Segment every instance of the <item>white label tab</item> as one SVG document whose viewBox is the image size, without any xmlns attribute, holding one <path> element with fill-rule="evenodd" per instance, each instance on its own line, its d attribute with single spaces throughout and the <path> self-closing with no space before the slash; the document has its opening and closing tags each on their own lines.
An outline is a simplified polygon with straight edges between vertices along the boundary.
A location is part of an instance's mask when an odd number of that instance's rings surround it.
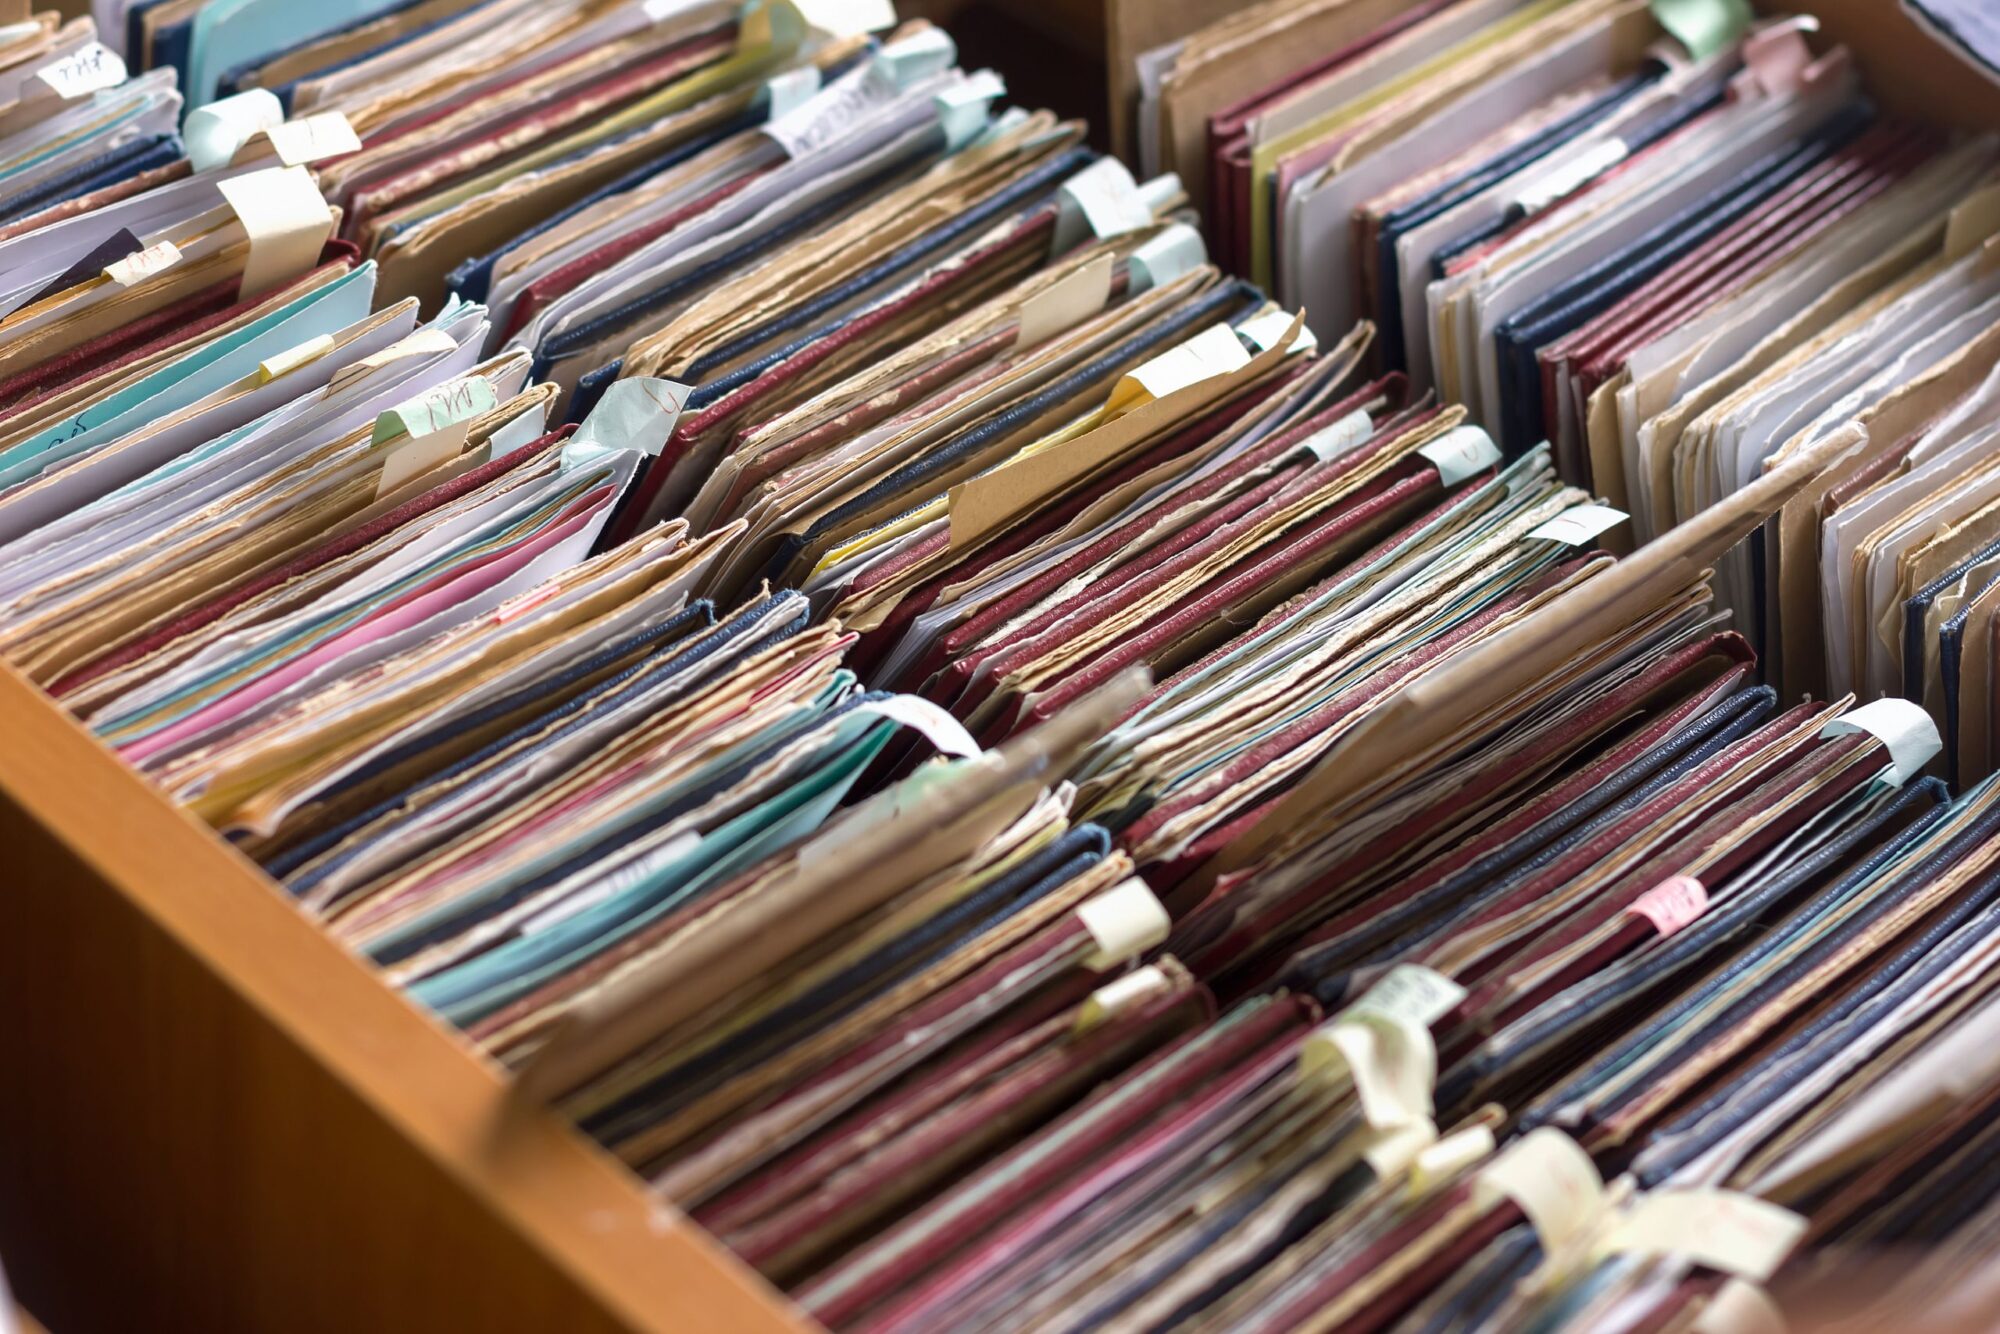
<svg viewBox="0 0 2000 1334">
<path fill-rule="evenodd" d="M 1693 1334 L 1786 1334 L 1787 1326 L 1782 1314 L 1769 1296 L 1758 1286 L 1739 1278 L 1729 1279 L 1700 1312 L 1693 1327 Z"/>
<path fill-rule="evenodd" d="M 1204 241 L 1191 225 L 1177 222 L 1169 225 L 1137 247 L 1129 257 L 1130 287 L 1134 295 L 1154 287 L 1165 286 L 1208 263 Z"/>
<path fill-rule="evenodd" d="M 811 29 L 831 38 L 853 37 L 894 27 L 898 21 L 892 0 L 788 0 Z"/>
<path fill-rule="evenodd" d="M 333 227 L 333 215 L 305 167 L 270 168 L 218 181 L 216 186 L 241 221 L 249 240 L 249 250 L 240 289 L 245 294 L 257 293 L 297 277 L 313 268 Z"/>
<path fill-rule="evenodd" d="M 38 69 L 33 76 L 31 91 L 54 95 L 66 100 L 80 97 L 121 84 L 127 79 L 127 69 L 121 57 L 100 42 L 92 41 L 73 53 Z"/>
<path fill-rule="evenodd" d="M 1882 742 L 1889 752 L 1890 769 L 1883 779 L 1896 788 L 1921 771 L 1943 747 L 1936 724 L 1922 707 L 1908 700 L 1897 698 L 1884 698 L 1854 709 L 1828 723 L 1821 729 L 1820 736 L 1827 737 L 1858 732 L 1873 736 Z"/>
<path fill-rule="evenodd" d="M 882 717 L 919 733 L 940 753 L 959 758 L 969 758 L 980 754 L 983 748 L 956 717 L 927 698 L 904 694 L 893 694 L 884 699 L 865 701 L 857 706 L 858 711 Z"/>
<path fill-rule="evenodd" d="M 1187 198 L 1184 184 L 1177 173 L 1166 172 L 1139 183 L 1137 188 L 1140 199 L 1155 216 L 1179 204 L 1185 203 Z"/>
<path fill-rule="evenodd" d="M 1806 1231 L 1806 1220 L 1788 1209 L 1744 1193 L 1710 1188 L 1676 1188 L 1649 1193 L 1610 1223 L 1596 1249 L 1600 1256 L 1622 1253 L 1673 1255 L 1759 1283 L 1769 1279 Z"/>
<path fill-rule="evenodd" d="M 1625 512 L 1609 506 L 1598 504 L 1586 504 L 1572 507 L 1530 531 L 1528 538 L 1560 542 L 1572 546 L 1582 546 L 1596 539 L 1599 535 L 1630 518 Z"/>
<path fill-rule="evenodd" d="M 1108 401 L 1107 410 L 1113 416 L 1152 399 L 1156 400 L 1206 379 L 1234 372 L 1249 364 L 1251 357 L 1228 324 L 1211 325 L 1196 335 L 1141 364 L 1121 378 Z"/>
<path fill-rule="evenodd" d="M 1463 1001 L 1466 991 L 1448 977 L 1419 964 L 1398 964 L 1346 1010 L 1308 1036 L 1300 1052 L 1301 1078 L 1310 1079 L 1344 1071 L 1352 1079 L 1364 1118 L 1377 1130 L 1426 1121 L 1432 1116 L 1438 1054 L 1428 1027 Z"/>
<path fill-rule="evenodd" d="M 1516 195 L 1514 206 L 1529 217 L 1540 212 L 1623 161 L 1629 151 L 1622 141 L 1613 137 L 1586 148 L 1568 161 L 1548 170 L 1524 184 Z"/>
<path fill-rule="evenodd" d="M 188 113 L 182 130 L 191 163 L 198 172 L 228 164 L 244 142 L 257 132 L 280 124 L 284 119 L 283 105 L 269 89 L 255 88 L 196 108 Z"/>
<path fill-rule="evenodd" d="M 954 41 L 944 30 L 933 27 L 924 29 L 909 37 L 884 45 L 877 54 L 876 61 L 899 90 L 907 90 L 923 80 L 949 69 L 957 63 L 957 51 Z"/>
<path fill-rule="evenodd" d="M 173 241 L 164 239 L 140 250 L 132 253 L 104 268 L 103 275 L 122 286 L 130 286 L 170 267 L 181 259 L 181 252 Z"/>
<path fill-rule="evenodd" d="M 1434 1145 L 1437 1135 L 1435 1124 L 1427 1118 L 1418 1118 L 1406 1124 L 1383 1129 L 1368 1128 L 1359 1133 L 1360 1157 L 1381 1181 L 1388 1181 L 1402 1174 L 1425 1149 Z"/>
<path fill-rule="evenodd" d="M 841 137 L 848 128 L 897 98 L 896 84 L 873 64 L 849 73 L 790 112 L 769 122 L 764 129 L 792 159 L 804 157 Z"/>
<path fill-rule="evenodd" d="M 1058 188 L 1059 213 L 1053 247 L 1056 254 L 1067 250 L 1088 235 L 1105 238 L 1121 235 L 1152 225 L 1154 215 L 1141 195 L 1129 170 L 1115 158 L 1103 157 L 1070 178 Z"/>
<path fill-rule="evenodd" d="M 948 86 L 933 96 L 933 104 L 945 133 L 948 151 L 955 152 L 966 147 L 986 131 L 991 115 L 991 103 L 1006 92 L 1004 81 L 991 69 L 984 69 Z"/>
<path fill-rule="evenodd" d="M 816 65 L 807 64 L 772 77 L 766 84 L 769 105 L 768 118 L 774 121 L 781 119 L 804 105 L 821 90 L 821 72 Z"/>
<path fill-rule="evenodd" d="M 1498 465 L 1502 453 L 1485 430 L 1475 426 L 1462 425 L 1449 431 L 1443 436 L 1418 448 L 1416 453 L 1429 461 L 1436 467 L 1443 485 L 1449 487 Z"/>
<path fill-rule="evenodd" d="M 1463 1002 L 1467 995 L 1466 989 L 1436 970 L 1418 964 L 1402 963 L 1394 966 L 1365 993 L 1342 1012 L 1341 1019 L 1379 1017 L 1397 1024 L 1408 1023 L 1428 1027 Z"/>
<path fill-rule="evenodd" d="M 1496 1144 L 1494 1133 L 1489 1126 L 1481 1124 L 1464 1128 L 1420 1150 L 1411 1165 L 1411 1187 L 1419 1193 L 1427 1193 L 1456 1178 L 1463 1172 L 1492 1154 Z"/>
<path fill-rule="evenodd" d="M 287 166 L 296 166 L 359 151 L 363 145 L 343 113 L 333 111 L 284 122 L 263 131 L 273 146 L 280 161 Z"/>
<path fill-rule="evenodd" d="M 398 361 L 414 356 L 428 356 L 451 352 L 458 346 L 450 335 L 435 327 L 426 327 L 417 330 L 369 356 L 342 366 L 334 373 L 327 390 L 330 395 L 357 379 Z"/>
<path fill-rule="evenodd" d="M 1137 957 L 1165 941 L 1171 928 L 1170 918 L 1149 887 L 1135 877 L 1121 882 L 1078 906 L 1074 912 L 1096 945 L 1083 962 L 1091 971 L 1104 971 Z"/>
<path fill-rule="evenodd" d="M 1238 326 L 1239 335 L 1249 339 L 1262 351 L 1270 351 L 1291 328 L 1294 322 L 1293 314 L 1282 309 L 1273 309 L 1253 317 Z M 1302 354 L 1317 348 L 1316 338 L 1308 327 L 1301 325 L 1297 336 L 1287 350 L 1288 355 Z"/>
<path fill-rule="evenodd" d="M 1104 253 L 1051 286 L 1032 295 L 1021 306 L 1016 347 L 1032 347 L 1100 313 L 1110 300 L 1114 265 L 1112 256 Z"/>
<path fill-rule="evenodd" d="M 1343 455 L 1372 435 L 1375 427 L 1366 410 L 1356 409 L 1306 438 L 1297 448 L 1301 452 L 1310 454 L 1323 463 Z"/>
<path fill-rule="evenodd" d="M 1605 1208 L 1603 1183 L 1592 1161 L 1576 1143 L 1560 1131 L 1544 1125 L 1513 1142 L 1477 1176 L 1474 1188 L 1475 1198 L 1491 1202 L 1501 1198 L 1511 1200 L 1527 1218 L 1542 1243 L 1544 1253 L 1551 1256 L 1582 1239 L 1596 1228 Z"/>
<path fill-rule="evenodd" d="M 1155 964 L 1131 972 L 1096 989 L 1080 1004 L 1074 1026 L 1076 1031 L 1087 1031 L 1120 1014 L 1128 1012 L 1171 990 L 1173 985 L 1165 972 Z"/>
</svg>

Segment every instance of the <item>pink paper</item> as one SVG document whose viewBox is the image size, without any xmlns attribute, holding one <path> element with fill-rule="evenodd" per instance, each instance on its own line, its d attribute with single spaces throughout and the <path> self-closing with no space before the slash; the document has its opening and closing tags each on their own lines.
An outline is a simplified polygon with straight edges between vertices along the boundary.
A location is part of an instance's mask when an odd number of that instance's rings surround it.
<svg viewBox="0 0 2000 1334">
<path fill-rule="evenodd" d="M 593 517 L 588 506 L 581 513 L 550 528 L 528 542 L 441 573 L 433 583 L 385 610 L 370 616 L 310 652 L 213 701 L 171 725 L 120 748 L 126 759 L 136 764 L 190 736 L 229 721 L 352 650 L 418 624 L 454 604 L 472 597 L 498 584 L 546 550 L 575 533 Z"/>
<path fill-rule="evenodd" d="M 1687 875 L 1675 875 L 1639 896 L 1626 911 L 1649 921 L 1661 937 L 1672 935 L 1698 918 L 1709 904 L 1709 895 L 1699 880 Z"/>
</svg>

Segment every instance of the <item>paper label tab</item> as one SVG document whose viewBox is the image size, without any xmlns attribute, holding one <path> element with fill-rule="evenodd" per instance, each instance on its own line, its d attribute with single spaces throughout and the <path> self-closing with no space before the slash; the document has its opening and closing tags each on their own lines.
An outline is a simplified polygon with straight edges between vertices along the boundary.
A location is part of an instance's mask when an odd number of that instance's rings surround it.
<svg viewBox="0 0 2000 1334">
<path fill-rule="evenodd" d="M 1292 313 L 1281 309 L 1273 309 L 1253 317 L 1239 325 L 1237 331 L 1242 337 L 1249 339 L 1261 351 L 1270 351 L 1292 329 L 1295 318 Z M 1302 354 L 1317 348 L 1316 338 L 1308 327 L 1300 326 L 1299 333 L 1287 350 L 1288 355 Z"/>
<path fill-rule="evenodd" d="M 280 124 L 286 115 L 280 101 L 269 89 L 255 88 L 196 108 L 188 113 L 183 126 L 183 135 L 191 163 L 198 172 L 228 164 L 243 144 L 254 134 Z"/>
<path fill-rule="evenodd" d="M 1428 1193 L 1455 1179 L 1463 1172 L 1491 1155 L 1496 1145 L 1494 1134 L 1489 1126 L 1481 1124 L 1467 1127 L 1422 1149 L 1411 1163 L 1411 1187 L 1419 1193 Z"/>
<path fill-rule="evenodd" d="M 104 276 L 121 285 L 128 287 L 168 268 L 180 260 L 181 253 L 173 241 L 164 239 L 113 262 L 103 269 Z"/>
<path fill-rule="evenodd" d="M 1122 377 L 1106 404 L 1109 415 L 1117 415 L 1151 399 L 1156 400 L 1203 380 L 1233 372 L 1249 364 L 1251 357 L 1228 324 L 1216 324 L 1145 362 Z"/>
<path fill-rule="evenodd" d="M 1093 991 L 1080 1005 L 1074 1027 L 1079 1032 L 1094 1028 L 1117 1015 L 1131 1011 L 1172 989 L 1172 983 L 1164 971 L 1156 965 L 1149 965 L 1126 974 Z"/>
<path fill-rule="evenodd" d="M 1154 217 L 1129 170 L 1115 158 L 1103 157 L 1068 179 L 1058 188 L 1059 212 L 1053 250 L 1060 254 L 1090 234 L 1102 239 L 1150 227 Z"/>
<path fill-rule="evenodd" d="M 263 131 L 273 146 L 280 161 L 287 166 L 296 166 L 359 151 L 363 146 L 343 113 L 332 111 L 284 122 Z"/>
<path fill-rule="evenodd" d="M 948 86 L 933 96 L 933 104 L 945 133 L 948 151 L 955 152 L 962 149 L 985 132 L 991 115 L 991 103 L 1005 93 L 1006 87 L 1000 76 L 990 69 L 983 69 L 969 77 Z"/>
<path fill-rule="evenodd" d="M 1302 1079 L 1345 1072 L 1353 1082 L 1364 1118 L 1378 1130 L 1428 1120 L 1432 1115 L 1438 1053 L 1428 1027 L 1464 1000 L 1465 990 L 1445 976 L 1421 965 L 1399 964 L 1353 1004 L 1308 1036 L 1300 1052 Z"/>
<path fill-rule="evenodd" d="M 1726 49 L 1746 33 L 1753 19 L 1748 0 L 1652 0 L 1651 10 L 1658 23 L 1685 48 L 1693 61 L 1702 61 Z"/>
<path fill-rule="evenodd" d="M 126 65 L 118 54 L 98 41 L 91 41 L 77 51 L 38 69 L 31 80 L 30 94 L 51 94 L 65 100 L 86 96 L 97 91 L 118 86 L 127 79 Z"/>
<path fill-rule="evenodd" d="M 491 383 L 482 376 L 473 375 L 441 385 L 379 414 L 374 426 L 372 438 L 377 444 L 405 434 L 414 440 L 454 425 L 467 422 L 480 413 L 498 407 L 497 395 Z"/>
<path fill-rule="evenodd" d="M 1745 1193 L 1708 1188 L 1681 1188 L 1651 1192 L 1611 1222 L 1596 1249 L 1601 1256 L 1622 1253 L 1676 1255 L 1717 1270 L 1760 1283 L 1770 1278 L 1805 1233 L 1806 1219 L 1791 1211 Z"/>
<path fill-rule="evenodd" d="M 239 290 L 246 295 L 264 291 L 301 275 L 313 267 L 333 229 L 333 215 L 305 167 L 273 167 L 218 181 L 216 186 L 238 217 L 249 238 L 250 251 Z"/>
<path fill-rule="evenodd" d="M 1594 503 L 1574 506 L 1530 531 L 1528 538 L 1560 542 L 1572 546 L 1582 546 L 1593 541 L 1604 532 L 1628 519 L 1626 512 L 1609 506 Z"/>
<path fill-rule="evenodd" d="M 1742 54 L 1746 65 L 1766 95 L 1777 96 L 1792 92 L 1808 80 L 1813 57 L 1801 31 L 1818 31 L 1818 20 L 1808 15 L 1799 15 L 1785 21 L 1776 22 L 1749 34 L 1743 39 Z"/>
<path fill-rule="evenodd" d="M 636 449 L 650 457 L 658 457 L 671 438 L 692 386 L 658 377 L 631 377 L 614 381 L 592 409 L 569 443 L 573 445 L 594 445 L 607 449 Z"/>
<path fill-rule="evenodd" d="M 1356 409 L 1306 438 L 1298 447 L 1300 452 L 1310 454 L 1321 462 L 1328 462 L 1343 455 L 1372 435 L 1375 429 L 1367 410 Z"/>
<path fill-rule="evenodd" d="M 932 27 L 924 29 L 904 39 L 886 44 L 876 55 L 876 61 L 899 90 L 906 90 L 925 79 L 944 72 L 957 63 L 957 51 L 954 41 L 943 29 Z"/>
<path fill-rule="evenodd" d="M 1388 1181 L 1402 1174 L 1426 1148 L 1433 1145 L 1436 1139 L 1436 1125 L 1427 1118 L 1418 1118 L 1410 1123 L 1385 1129 L 1370 1128 L 1360 1133 L 1360 1156 L 1380 1181 Z"/>
<path fill-rule="evenodd" d="M 892 0 L 790 0 L 791 5 L 811 29 L 831 38 L 853 37 L 894 27 L 897 21 Z"/>
<path fill-rule="evenodd" d="M 821 90 L 821 72 L 816 65 L 808 64 L 776 75 L 767 81 L 766 86 L 769 103 L 768 118 L 774 121 L 781 119 L 804 105 Z"/>
<path fill-rule="evenodd" d="M 896 99 L 897 89 L 891 79 L 872 64 L 842 77 L 789 113 L 768 123 L 763 129 L 793 159 L 804 157 L 841 137 L 849 127 Z"/>
<path fill-rule="evenodd" d="M 1340 1019 L 1382 1018 L 1396 1024 L 1411 1024 L 1427 1028 L 1462 1003 L 1467 995 L 1466 990 L 1452 979 L 1426 966 L 1402 962 L 1394 966 L 1365 993 L 1341 1013 Z"/>
<path fill-rule="evenodd" d="M 969 758 L 980 754 L 983 749 L 957 718 L 930 700 L 919 696 L 895 694 L 883 699 L 865 701 L 856 707 L 861 712 L 885 718 L 919 733 L 940 753 L 959 758 Z"/>
<path fill-rule="evenodd" d="M 1021 307 L 1016 347 L 1029 347 L 1053 337 L 1101 312 L 1110 300 L 1114 265 L 1112 256 L 1104 253 L 1053 285 L 1029 297 Z"/>
<path fill-rule="evenodd" d="M 1162 213 L 1187 202 L 1186 189 L 1178 173 L 1165 172 L 1138 183 L 1139 196 L 1156 218 Z"/>
<path fill-rule="evenodd" d="M 1710 898 L 1699 879 L 1685 875 L 1675 875 L 1641 894 L 1625 911 L 1650 923 L 1661 937 L 1671 936 L 1698 918 L 1707 908 Z"/>
<path fill-rule="evenodd" d="M 1620 139 L 1612 137 L 1587 147 L 1568 161 L 1560 163 L 1523 183 L 1515 197 L 1515 205 L 1525 216 L 1537 214 L 1622 162 L 1629 153 L 1629 147 Z"/>
<path fill-rule="evenodd" d="M 1884 744 L 1889 753 L 1890 769 L 1883 779 L 1896 788 L 1921 771 L 1943 747 L 1936 724 L 1920 705 L 1901 698 L 1884 698 L 1859 707 L 1827 723 L 1820 731 L 1821 738 L 1860 732 L 1873 736 Z"/>
<path fill-rule="evenodd" d="M 2000 231 L 2000 183 L 1993 183 L 1968 194 L 1948 212 L 1943 251 L 1945 261 L 1954 263 L 1980 248 Z"/>
<path fill-rule="evenodd" d="M 1475 1180 L 1474 1196 L 1489 1203 L 1504 1198 L 1513 1202 L 1527 1218 L 1542 1243 L 1544 1254 L 1552 1256 L 1582 1239 L 1596 1228 L 1604 1209 L 1604 1188 L 1593 1162 L 1576 1143 L 1560 1131 L 1544 1125 L 1510 1144 Z"/>
<path fill-rule="evenodd" d="M 1167 285 L 1208 263 L 1204 242 L 1199 233 L 1187 224 L 1178 222 L 1169 225 L 1137 247 L 1128 258 L 1131 291 L 1136 294 L 1152 288 Z"/>
<path fill-rule="evenodd" d="M 1096 945 L 1082 962 L 1093 971 L 1104 971 L 1136 957 L 1166 941 L 1171 925 L 1169 916 L 1149 887 L 1135 877 L 1121 882 L 1078 906 L 1075 913 Z"/>
<path fill-rule="evenodd" d="M 415 331 L 394 343 L 366 357 L 343 366 L 332 377 L 327 391 L 330 395 L 352 381 L 400 360 L 413 356 L 448 353 L 456 349 L 457 343 L 439 328 L 427 327 Z"/>
<path fill-rule="evenodd" d="M 378 443 L 409 437 L 393 445 L 385 458 L 377 490 L 378 497 L 390 493 L 408 481 L 456 455 L 463 448 L 473 419 L 499 405 L 493 385 L 479 375 L 443 385 L 380 414 L 373 429 L 373 440 Z"/>
<path fill-rule="evenodd" d="M 334 347 L 335 341 L 332 334 L 323 334 L 259 362 L 258 373 L 259 383 L 268 383 L 289 372 L 322 357 Z"/>
<path fill-rule="evenodd" d="M 1436 467 L 1443 485 L 1449 487 L 1496 466 L 1501 461 L 1501 451 L 1485 430 L 1476 426 L 1462 425 L 1449 431 L 1443 436 L 1418 448 L 1416 453 L 1429 461 Z"/>
<path fill-rule="evenodd" d="M 1787 1325 L 1775 1302 L 1760 1288 L 1739 1277 L 1727 1281 L 1697 1316 L 1692 1334 L 1786 1334 Z"/>
</svg>

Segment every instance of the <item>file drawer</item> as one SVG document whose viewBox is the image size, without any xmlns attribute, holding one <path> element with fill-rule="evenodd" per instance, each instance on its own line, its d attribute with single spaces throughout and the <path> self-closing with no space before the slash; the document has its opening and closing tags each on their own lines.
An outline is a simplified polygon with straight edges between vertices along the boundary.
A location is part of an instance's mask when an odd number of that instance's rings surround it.
<svg viewBox="0 0 2000 1334">
<path fill-rule="evenodd" d="M 21 1300 L 54 1329 L 680 1329 L 777 1330 L 807 1327 L 763 1280 L 644 1188 L 640 1180 L 550 1114 L 505 1111 L 503 1076 L 455 1035 L 388 988 L 290 905 L 255 866 L 155 792 L 28 682 L 8 670 L 0 678 L 0 835 L 6 870 L 0 901 L 0 997 L 11 1016 L 0 1042 L 9 1084 L 0 1102 L 0 1135 L 10 1147 L 0 1179 L 0 1250 Z"/>
</svg>

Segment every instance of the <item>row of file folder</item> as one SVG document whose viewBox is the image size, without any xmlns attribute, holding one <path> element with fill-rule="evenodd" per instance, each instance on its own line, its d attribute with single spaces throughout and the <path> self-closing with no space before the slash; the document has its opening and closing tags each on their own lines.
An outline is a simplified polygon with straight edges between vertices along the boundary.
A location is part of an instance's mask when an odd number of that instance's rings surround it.
<svg viewBox="0 0 2000 1334">
<path fill-rule="evenodd" d="M 1303 307 L 1321 334 L 1365 317 L 1379 328 L 1376 364 L 1465 407 L 1512 456 L 1546 439 L 1562 477 L 1632 515 L 1613 543 L 1650 540 L 1744 486 L 1769 464 L 1864 423 L 1815 492 L 1722 567 L 1719 591 L 1787 693 L 1899 695 L 1925 705 L 1948 741 L 1947 773 L 1970 782 L 1992 772 L 1989 577 L 1992 494 L 1976 464 L 1992 446 L 1983 382 L 1994 365 L 1994 142 L 1883 117 L 1845 49 L 1810 41 L 1811 16 L 1769 19 L 1746 31 L 1727 5 L 1451 4 L 1302 4 L 1258 7 L 1140 59 L 1140 140 L 1149 157 L 1177 171 L 1205 210 L 1219 260 Z"/>
<path fill-rule="evenodd" d="M 1688 26 L 1688 5 L 1271 3 L 1151 60 L 1148 148 L 1176 171 L 1138 178 L 1051 114 L 1007 107 L 999 74 L 963 71 L 947 34 L 863 3 L 473 3 L 328 8 L 159 0 L 0 28 L 20 94 L 0 136 L 0 422 L 0 652 L 127 761 L 252 858 L 331 936 L 512 1071 L 514 1098 L 553 1103 L 830 1328 L 1753 1330 L 1837 1293 L 1848 1316 L 1947 1299 L 1975 1314 L 1994 1221 L 1992 1018 L 2000 800 L 1990 756 L 1995 561 L 1985 515 L 1993 374 L 1991 145 L 1877 118 L 1842 53 L 1807 46 L 1802 24 Z M 1288 251 L 1291 208 L 1352 171 L 1328 236 Z M 1479 219 L 1500 223 L 1459 288 L 1427 266 Z M 1486 215 L 1536 166 L 1562 167 L 1535 209 Z M 1636 503 L 1634 457 L 1688 472 Z M 1906 1262 L 1862 1291 L 1842 1287 L 1885 1251 Z"/>
</svg>

